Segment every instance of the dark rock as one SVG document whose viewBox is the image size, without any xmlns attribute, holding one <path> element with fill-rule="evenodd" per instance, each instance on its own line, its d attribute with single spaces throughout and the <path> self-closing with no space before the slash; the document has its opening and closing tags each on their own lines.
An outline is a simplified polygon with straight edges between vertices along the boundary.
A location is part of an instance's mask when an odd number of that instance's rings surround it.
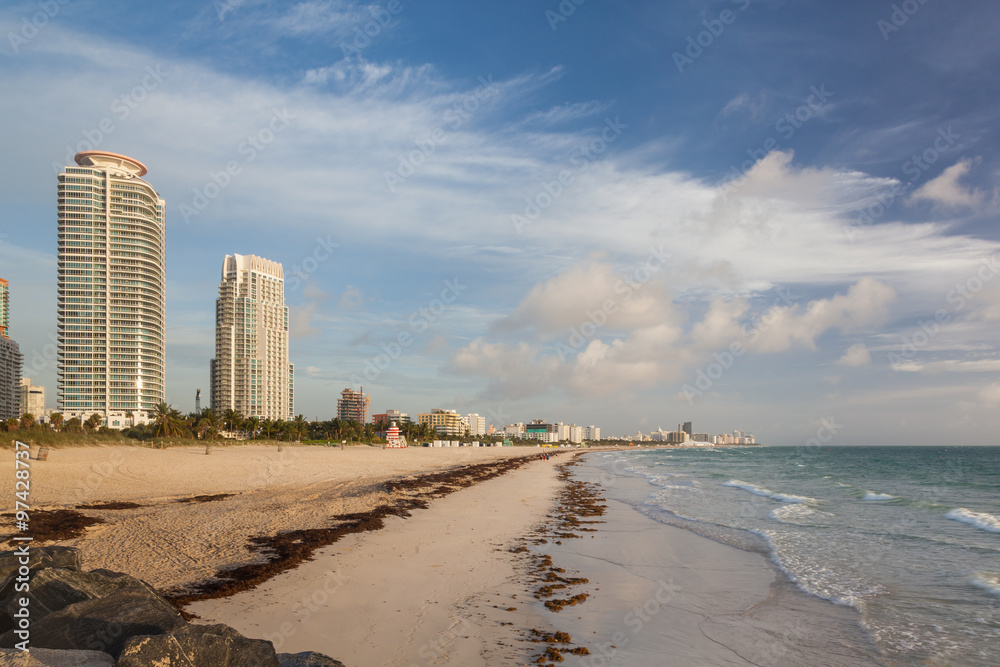
<svg viewBox="0 0 1000 667">
<path fill-rule="evenodd" d="M 134 636 L 128 640 L 120 654 L 116 667 L 147 667 L 151 665 L 189 665 L 196 667 L 280 667 L 273 645 L 267 641 L 247 638 L 226 625 L 187 625 L 170 634 Z"/>
<path fill-rule="evenodd" d="M 82 570 L 82 561 L 80 549 L 71 547 L 50 546 L 29 549 L 29 567 L 33 570 L 48 568 L 58 568 L 78 570 Z M 5 578 L 17 571 L 20 565 L 19 554 L 14 551 L 2 551 L 0 555 L 0 578 Z"/>
<path fill-rule="evenodd" d="M 55 568 L 69 569 L 78 571 L 82 569 L 82 560 L 79 548 L 52 546 L 29 549 L 29 562 L 28 566 L 31 571 L 37 571 L 42 569 Z M 4 600 L 11 595 L 14 589 L 21 565 L 20 560 L 23 556 L 13 551 L 0 552 L 0 580 L 4 580 L 0 587 L 0 600 Z"/>
<path fill-rule="evenodd" d="M 114 667 L 114 658 L 106 653 L 93 651 L 57 650 L 31 647 L 30 653 L 14 649 L 0 649 L 0 667 Z"/>
<path fill-rule="evenodd" d="M 162 598 L 146 586 L 133 585 L 119 590 L 106 597 L 79 602 L 52 613 L 31 625 L 31 646 L 44 648 L 101 650 L 117 657 L 128 638 L 138 635 L 155 635 L 169 633 L 185 625 L 180 613 Z M 0 636 L 0 647 L 13 647 L 17 637 L 12 629 Z"/>
<path fill-rule="evenodd" d="M 278 658 L 280 667 L 344 667 L 343 663 L 318 652 L 303 652 L 294 654 L 288 653 L 278 654 Z"/>
<path fill-rule="evenodd" d="M 144 587 L 155 594 L 153 589 L 143 582 L 128 575 L 101 569 L 86 572 L 57 568 L 37 570 L 31 576 L 30 582 L 29 609 L 32 621 L 36 622 L 48 614 L 62 609 L 78 602 L 105 597 L 127 586 L 137 586 Z M 14 593 L 5 602 L 3 611 L 11 615 L 20 608 L 18 600 L 23 594 Z"/>
</svg>

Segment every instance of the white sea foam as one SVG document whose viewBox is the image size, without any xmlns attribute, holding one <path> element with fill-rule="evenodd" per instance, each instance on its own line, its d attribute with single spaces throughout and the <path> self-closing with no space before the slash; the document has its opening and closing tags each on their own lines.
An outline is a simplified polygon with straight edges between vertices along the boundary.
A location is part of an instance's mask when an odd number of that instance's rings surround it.
<svg viewBox="0 0 1000 667">
<path fill-rule="evenodd" d="M 971 584 L 988 592 L 995 595 L 1000 596 L 1000 575 L 995 573 L 983 572 L 977 572 L 970 580 Z"/>
<path fill-rule="evenodd" d="M 770 497 L 773 499 L 789 503 L 795 503 L 818 502 L 815 498 L 790 494 L 775 493 Z"/>
<path fill-rule="evenodd" d="M 986 531 L 1000 533 L 1000 518 L 990 514 L 977 512 L 964 508 L 957 508 L 946 513 L 944 517 L 970 524 L 978 528 Z"/>
<path fill-rule="evenodd" d="M 761 488 L 749 483 L 738 480 L 731 480 L 724 483 L 723 486 L 733 487 L 742 489 L 756 495 L 767 497 L 771 497 L 774 493 L 767 489 Z"/>
<path fill-rule="evenodd" d="M 730 480 L 722 485 L 725 486 L 739 488 L 752 494 L 777 500 L 782 502 L 793 503 L 818 502 L 816 499 L 808 497 L 774 492 L 768 489 L 756 486 L 756 485 L 738 480 Z"/>
<path fill-rule="evenodd" d="M 889 494 L 869 492 L 864 495 L 862 499 L 866 501 L 883 501 L 895 499 L 897 497 Z"/>
<path fill-rule="evenodd" d="M 801 549 L 798 541 L 802 537 L 782 531 L 760 530 L 754 532 L 766 538 L 772 550 L 772 561 L 804 592 L 840 605 L 849 606 L 863 612 L 866 599 L 885 592 L 885 588 L 878 584 L 864 582 L 837 568 L 828 567 L 826 559 L 818 559 Z"/>
<path fill-rule="evenodd" d="M 811 525 L 809 519 L 815 515 L 814 510 L 802 504 L 791 504 L 774 509 L 770 514 L 771 518 L 782 523 L 793 525 Z"/>
</svg>

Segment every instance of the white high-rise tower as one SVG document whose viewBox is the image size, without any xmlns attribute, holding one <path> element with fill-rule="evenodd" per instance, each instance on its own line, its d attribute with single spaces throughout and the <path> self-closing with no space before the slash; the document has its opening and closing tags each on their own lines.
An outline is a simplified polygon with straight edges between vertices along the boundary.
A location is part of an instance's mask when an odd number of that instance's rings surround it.
<svg viewBox="0 0 1000 667">
<path fill-rule="evenodd" d="M 218 414 L 232 409 L 247 417 L 291 420 L 294 415 L 294 366 L 289 363 L 288 310 L 283 297 L 284 284 L 282 264 L 256 256 L 235 254 L 225 256 L 216 308 L 216 356 L 211 362 L 211 407 Z"/>
<path fill-rule="evenodd" d="M 75 155 L 76 166 L 67 166 L 58 178 L 58 405 L 66 419 L 101 414 L 112 427 L 147 421 L 148 413 L 165 400 L 165 236 L 164 203 L 152 186 L 141 178 L 148 172 L 143 163 L 122 155 L 101 151 L 85 151 Z"/>
</svg>

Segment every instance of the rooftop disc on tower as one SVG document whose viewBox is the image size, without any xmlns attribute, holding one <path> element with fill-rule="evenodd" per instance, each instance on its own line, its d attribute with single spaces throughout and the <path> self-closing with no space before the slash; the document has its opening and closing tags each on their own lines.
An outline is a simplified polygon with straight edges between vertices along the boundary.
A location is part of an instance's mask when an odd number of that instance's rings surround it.
<svg viewBox="0 0 1000 667">
<path fill-rule="evenodd" d="M 141 177 L 147 173 L 147 169 L 145 165 L 139 161 L 127 156 L 110 152 L 93 150 L 80 152 L 75 155 L 75 160 L 78 166 L 96 166 L 115 167 L 134 176 Z"/>
</svg>

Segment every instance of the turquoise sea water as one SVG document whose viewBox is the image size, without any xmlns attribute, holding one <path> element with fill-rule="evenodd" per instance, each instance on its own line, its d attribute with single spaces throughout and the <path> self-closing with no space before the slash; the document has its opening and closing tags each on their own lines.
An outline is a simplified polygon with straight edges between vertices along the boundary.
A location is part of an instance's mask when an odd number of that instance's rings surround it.
<svg viewBox="0 0 1000 667">
<path fill-rule="evenodd" d="M 764 552 L 803 592 L 857 609 L 861 625 L 888 663 L 1000 665 L 1000 447 L 866 447 L 812 448 L 745 447 L 608 452 L 589 459 L 612 475 L 642 476 L 649 482 L 649 495 L 640 510 L 659 521 L 681 526 L 735 546 Z"/>
</svg>

